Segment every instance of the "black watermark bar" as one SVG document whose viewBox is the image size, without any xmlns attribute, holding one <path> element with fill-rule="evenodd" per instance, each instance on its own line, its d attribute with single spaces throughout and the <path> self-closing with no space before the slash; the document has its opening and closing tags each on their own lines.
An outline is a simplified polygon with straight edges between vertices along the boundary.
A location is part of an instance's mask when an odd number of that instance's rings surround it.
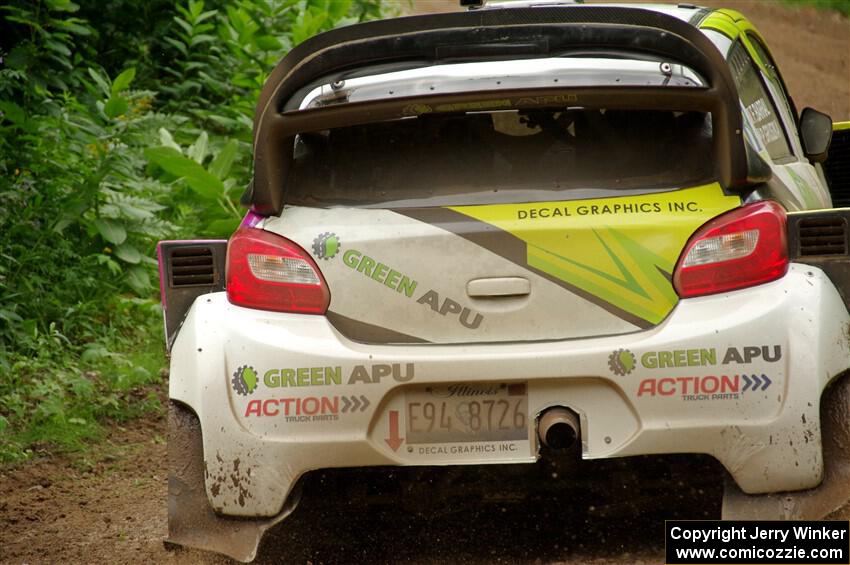
<svg viewBox="0 0 850 565">
<path fill-rule="evenodd" d="M 666 564 L 671 565 L 711 565 L 718 564 L 741 565 L 791 564 L 806 565 L 850 565 L 850 521 L 692 521 L 665 521 Z"/>
</svg>

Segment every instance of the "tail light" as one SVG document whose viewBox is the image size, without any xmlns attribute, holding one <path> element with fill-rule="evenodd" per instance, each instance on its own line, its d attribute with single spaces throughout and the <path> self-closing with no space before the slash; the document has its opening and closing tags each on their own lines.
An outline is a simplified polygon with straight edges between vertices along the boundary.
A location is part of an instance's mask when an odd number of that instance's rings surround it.
<svg viewBox="0 0 850 565">
<path fill-rule="evenodd" d="M 232 236 L 228 245 L 226 269 L 226 290 L 229 301 L 235 305 L 264 310 L 312 314 L 324 314 L 328 307 L 330 295 L 326 282 L 314 261 L 304 250 L 294 243 L 280 236 L 258 229 L 242 227 Z"/>
<path fill-rule="evenodd" d="M 785 211 L 775 202 L 765 201 L 744 206 L 715 218 L 704 225 L 691 237 L 675 269 L 673 280 L 676 291 L 682 297 L 692 297 L 719 293 L 749 287 L 778 279 L 787 272 L 789 262 L 787 247 Z"/>
</svg>

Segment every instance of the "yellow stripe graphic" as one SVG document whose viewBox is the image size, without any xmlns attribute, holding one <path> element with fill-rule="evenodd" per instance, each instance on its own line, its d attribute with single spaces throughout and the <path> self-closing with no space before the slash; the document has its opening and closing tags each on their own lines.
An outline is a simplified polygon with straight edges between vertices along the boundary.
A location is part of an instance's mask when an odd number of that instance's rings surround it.
<svg viewBox="0 0 850 565">
<path fill-rule="evenodd" d="M 681 252 L 691 234 L 708 220 L 741 204 L 738 197 L 724 195 L 719 185 L 715 184 L 662 193 L 601 199 L 534 203 L 450 207 L 455 211 L 508 232 L 526 243 L 528 265 L 590 294 L 604 302 L 652 324 L 657 324 L 667 316 L 678 300 L 669 278 Z"/>
</svg>

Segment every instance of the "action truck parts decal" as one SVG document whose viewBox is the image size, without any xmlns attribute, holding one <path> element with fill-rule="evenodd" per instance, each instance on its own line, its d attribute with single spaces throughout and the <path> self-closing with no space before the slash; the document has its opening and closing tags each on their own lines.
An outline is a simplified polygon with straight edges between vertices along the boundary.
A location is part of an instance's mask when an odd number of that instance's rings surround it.
<svg viewBox="0 0 850 565">
<path fill-rule="evenodd" d="M 276 398 L 250 401 L 246 407 L 244 417 L 268 417 L 281 416 L 289 423 L 325 421 L 339 421 L 339 415 L 352 414 L 365 411 L 371 404 L 368 398 L 363 395 L 352 395 L 350 396 L 331 396 L 296 398 Z"/>
<path fill-rule="evenodd" d="M 677 396 L 684 401 L 735 400 L 739 399 L 741 394 L 766 391 L 773 384 L 773 379 L 763 374 L 717 375 L 678 377 L 653 378 L 641 380 L 637 390 L 637 397 Z"/>
</svg>

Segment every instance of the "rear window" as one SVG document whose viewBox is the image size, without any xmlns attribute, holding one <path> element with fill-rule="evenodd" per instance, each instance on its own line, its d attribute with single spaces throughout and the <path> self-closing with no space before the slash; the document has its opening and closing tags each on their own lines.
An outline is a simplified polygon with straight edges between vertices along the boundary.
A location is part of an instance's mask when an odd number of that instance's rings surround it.
<svg viewBox="0 0 850 565">
<path fill-rule="evenodd" d="M 286 204 L 310 206 L 432 206 L 556 200 L 652 191 L 695 185 L 715 179 L 710 114 L 693 112 L 565 108 L 443 114 L 429 114 L 399 120 L 340 128 L 298 135 L 294 150 L 294 163 L 287 178 Z"/>
</svg>

